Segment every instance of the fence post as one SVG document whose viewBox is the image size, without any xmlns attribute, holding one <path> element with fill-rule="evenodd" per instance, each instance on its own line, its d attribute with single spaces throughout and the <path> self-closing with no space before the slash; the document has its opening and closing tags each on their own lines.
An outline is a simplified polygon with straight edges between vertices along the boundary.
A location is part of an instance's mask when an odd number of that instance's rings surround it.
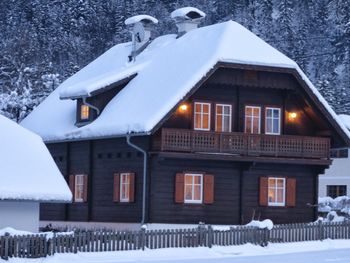
<svg viewBox="0 0 350 263">
<path fill-rule="evenodd" d="M 4 237 L 4 255 L 3 259 L 6 260 L 8 260 L 9 256 L 9 235 L 7 232 Z"/>
<path fill-rule="evenodd" d="M 212 248 L 213 242 L 213 229 L 211 225 L 208 225 L 208 229 L 207 233 L 208 237 L 208 247 L 211 248 Z"/>
<path fill-rule="evenodd" d="M 319 221 L 318 224 L 318 231 L 319 235 L 318 236 L 320 241 L 324 240 L 324 229 L 322 221 Z"/>
<path fill-rule="evenodd" d="M 145 228 L 141 227 L 141 241 L 140 239 L 141 243 L 141 246 L 142 250 L 145 250 L 145 246 L 146 242 L 144 241 L 146 241 L 145 238 L 146 237 L 145 232 L 146 232 Z"/>
</svg>

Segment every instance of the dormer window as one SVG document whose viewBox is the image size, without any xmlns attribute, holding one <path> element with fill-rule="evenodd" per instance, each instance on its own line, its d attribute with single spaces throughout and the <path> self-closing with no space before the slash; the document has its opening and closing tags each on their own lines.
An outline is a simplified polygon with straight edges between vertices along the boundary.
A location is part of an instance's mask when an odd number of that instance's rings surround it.
<svg viewBox="0 0 350 263">
<path fill-rule="evenodd" d="M 88 120 L 89 118 L 89 106 L 85 105 L 81 105 L 81 111 L 80 116 L 81 120 Z"/>
</svg>

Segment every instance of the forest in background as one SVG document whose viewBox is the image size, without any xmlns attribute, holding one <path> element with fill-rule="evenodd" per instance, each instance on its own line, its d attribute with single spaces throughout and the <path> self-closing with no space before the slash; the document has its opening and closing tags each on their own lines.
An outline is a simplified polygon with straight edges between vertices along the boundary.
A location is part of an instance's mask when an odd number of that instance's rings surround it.
<svg viewBox="0 0 350 263">
<path fill-rule="evenodd" d="M 202 25 L 207 25 L 229 20 L 237 21 L 297 62 L 331 105 L 337 113 L 350 113 L 350 0 L 188 0 L 28 0 L 0 0 L 0 113 L 17 121 L 22 119 L 55 88 L 65 79 L 79 70 L 115 44 L 130 40 L 130 35 L 124 23 L 125 19 L 135 14 L 149 14 L 159 19 L 159 24 L 156 29 L 156 35 L 176 33 L 176 28 L 169 14 L 178 7 L 194 6 L 204 11 L 207 15 Z"/>
</svg>

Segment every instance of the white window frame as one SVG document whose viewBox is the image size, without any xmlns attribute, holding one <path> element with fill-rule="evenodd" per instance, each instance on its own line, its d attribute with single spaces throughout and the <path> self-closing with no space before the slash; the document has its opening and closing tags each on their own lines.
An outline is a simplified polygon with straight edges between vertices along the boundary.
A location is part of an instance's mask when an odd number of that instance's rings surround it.
<svg viewBox="0 0 350 263">
<path fill-rule="evenodd" d="M 194 105 L 194 130 L 210 131 L 211 123 L 211 103 L 203 102 L 195 102 Z M 208 110 L 209 108 L 208 115 L 208 128 L 203 128 L 203 116 L 207 114 L 204 114 L 203 111 L 203 107 L 204 105 L 208 105 Z M 199 128 L 196 127 L 196 114 L 200 114 L 201 122 L 201 127 Z M 196 111 L 196 106 L 199 105 L 200 105 L 201 111 L 199 112 Z"/>
<path fill-rule="evenodd" d="M 119 198 L 120 202 L 130 202 L 130 173 L 121 173 L 120 176 L 120 192 L 119 190 L 120 195 Z M 129 189 L 127 190 L 128 196 L 124 198 L 123 198 L 123 185 L 127 186 L 126 187 L 125 189 Z M 127 179 L 127 182 L 125 183 L 123 183 L 123 179 L 124 175 Z"/>
<path fill-rule="evenodd" d="M 84 181 L 85 175 L 83 174 L 79 174 L 74 176 L 75 183 L 74 184 L 74 202 L 84 202 Z M 78 187 L 80 186 L 82 187 L 81 191 L 81 195 L 82 196 L 78 197 Z"/>
<path fill-rule="evenodd" d="M 266 107 L 265 112 L 265 134 L 272 135 L 280 135 L 281 133 L 281 108 L 275 107 Z M 278 123 L 278 133 L 275 133 L 273 132 L 274 128 L 274 120 L 277 119 L 273 117 L 273 115 L 272 113 L 272 117 L 267 117 L 267 111 L 269 110 L 278 110 L 279 114 Z M 272 130 L 271 132 L 267 132 L 267 124 L 268 118 L 271 122 L 272 120 L 272 126 L 271 124 Z"/>
<path fill-rule="evenodd" d="M 254 119 L 255 118 L 254 115 L 248 116 L 247 116 L 246 112 L 247 108 L 255 109 L 259 109 L 259 116 L 258 121 L 259 119 L 258 129 L 258 133 L 256 134 L 261 134 L 261 106 L 254 106 L 246 105 L 244 109 L 244 116 L 245 114 L 244 121 L 244 125 L 245 133 L 247 133 L 247 123 L 246 121 L 248 117 L 251 118 L 251 131 L 253 131 Z M 255 134 L 251 132 L 250 132 L 250 134 Z"/>
<path fill-rule="evenodd" d="M 283 196 L 283 202 L 279 202 L 275 201 L 276 202 L 270 202 L 269 197 L 268 198 L 268 206 L 285 206 L 286 198 L 286 178 L 276 177 L 268 177 L 268 193 L 270 189 L 274 189 L 276 198 L 277 198 L 277 190 L 282 188 L 277 186 L 277 180 L 282 180 L 283 182 L 283 193 L 282 198 Z M 276 180 L 275 184 L 276 186 L 274 187 L 270 186 L 270 180 Z"/>
<path fill-rule="evenodd" d="M 220 132 L 224 132 L 223 129 L 223 124 L 220 131 L 218 129 L 217 121 L 219 116 L 221 117 L 222 125 L 224 122 L 224 118 L 228 116 L 229 116 L 229 131 L 227 132 L 231 132 L 232 130 L 232 105 L 230 104 L 216 104 L 215 107 L 215 131 Z M 225 114 L 223 110 L 224 108 L 225 107 L 229 107 L 229 114 Z M 218 114 L 218 106 L 221 107 L 222 107 L 222 113 L 220 114 Z"/>
<path fill-rule="evenodd" d="M 189 173 L 185 173 L 184 176 L 184 203 L 193 204 L 201 204 L 203 201 L 203 174 Z M 192 198 L 190 199 L 186 199 L 186 176 L 192 176 L 192 181 L 191 186 L 192 184 Z M 194 184 L 194 178 L 196 177 L 200 177 L 200 200 L 195 200 L 194 197 L 194 188 L 196 184 Z"/>
<path fill-rule="evenodd" d="M 80 119 L 83 120 L 88 120 L 90 116 L 90 107 L 84 104 L 82 104 L 80 108 Z M 83 112 L 86 112 L 82 110 L 84 109 L 82 108 L 86 108 L 87 110 L 87 114 L 86 118 L 84 115 L 83 117 Z"/>
</svg>

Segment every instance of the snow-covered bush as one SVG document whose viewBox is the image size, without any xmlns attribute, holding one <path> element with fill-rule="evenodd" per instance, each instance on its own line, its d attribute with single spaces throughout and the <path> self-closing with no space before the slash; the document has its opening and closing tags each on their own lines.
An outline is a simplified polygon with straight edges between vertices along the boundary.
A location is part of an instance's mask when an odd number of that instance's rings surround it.
<svg viewBox="0 0 350 263">
<path fill-rule="evenodd" d="M 318 211 L 322 213 L 328 213 L 332 211 L 334 211 L 338 213 L 341 213 L 348 217 L 350 217 L 350 197 L 346 196 L 339 196 L 341 197 L 334 198 L 334 199 L 330 197 L 320 197 L 318 201 Z"/>
</svg>

